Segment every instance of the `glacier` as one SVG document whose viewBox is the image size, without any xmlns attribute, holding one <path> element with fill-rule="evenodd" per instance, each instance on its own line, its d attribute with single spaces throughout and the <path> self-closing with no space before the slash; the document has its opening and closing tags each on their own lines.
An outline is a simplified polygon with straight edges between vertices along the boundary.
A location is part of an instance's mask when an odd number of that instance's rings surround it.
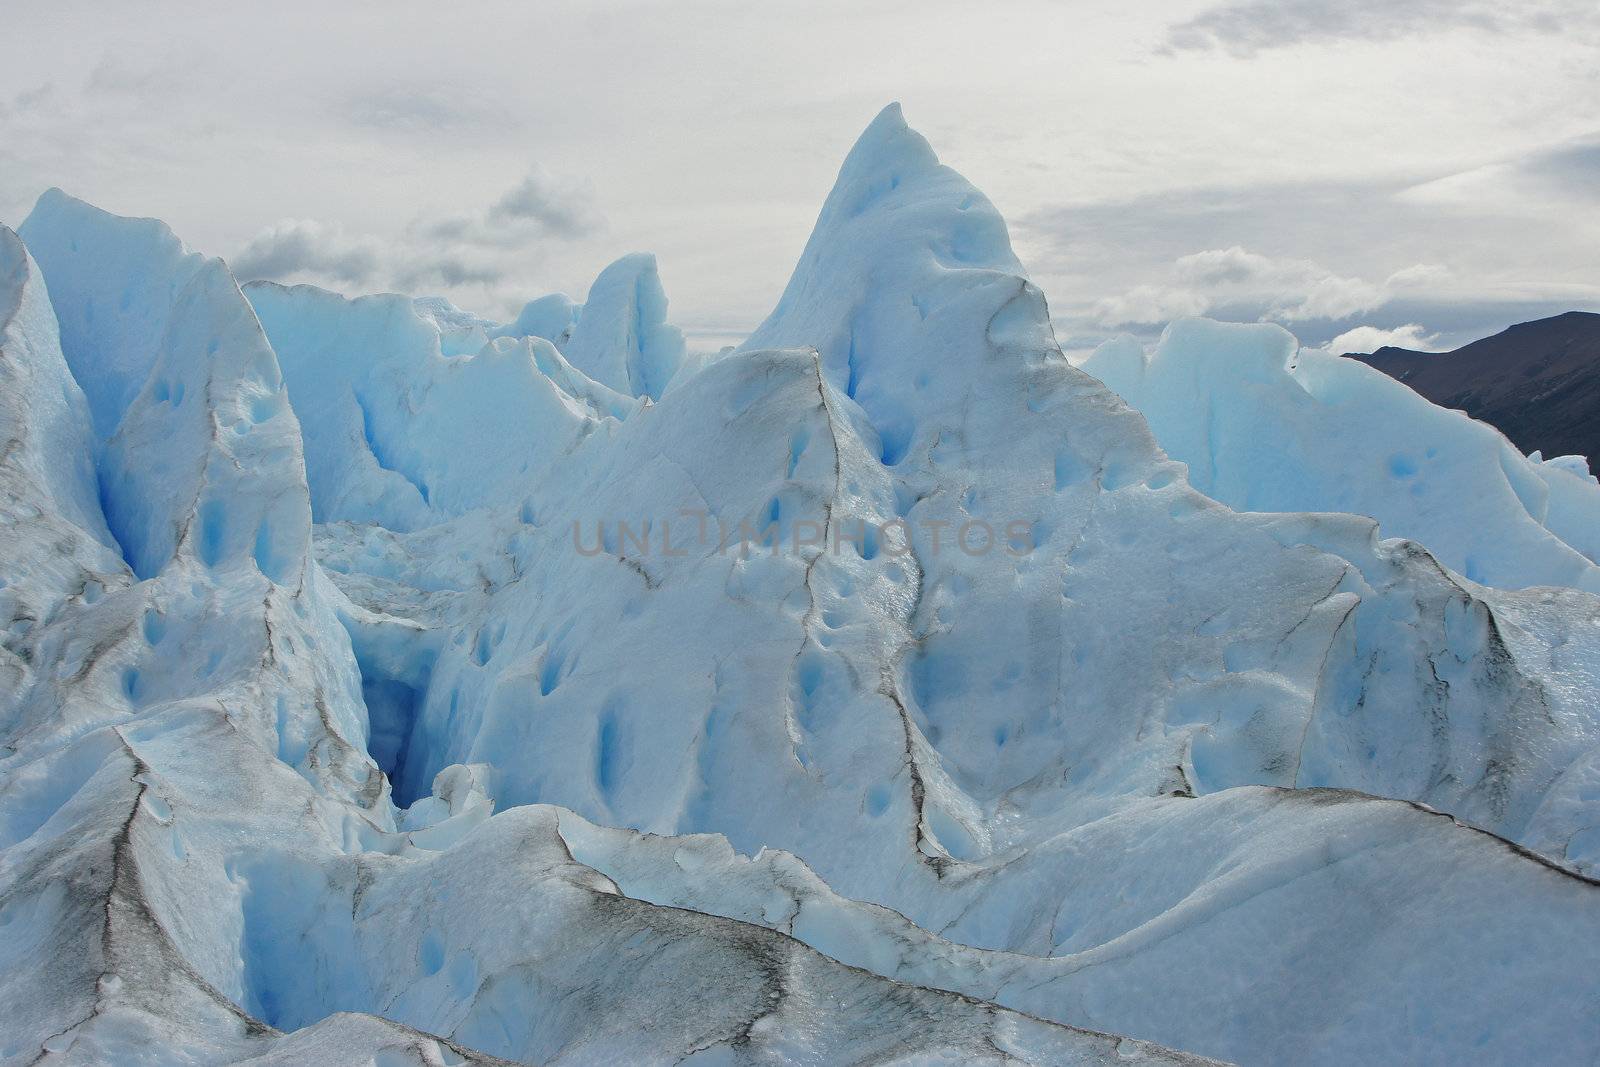
<svg viewBox="0 0 1600 1067">
<path fill-rule="evenodd" d="M 1590 1059 L 1600 1041 L 1600 582 L 1600 486 L 1356 363 L 1303 349 L 1276 327 L 1179 321 L 1151 353 L 1124 339 L 1070 365 L 998 211 L 889 106 L 852 148 L 777 306 L 741 346 L 711 356 L 688 351 L 652 256 L 628 255 L 602 271 L 582 303 L 552 293 L 500 324 L 440 300 L 238 282 L 155 220 L 118 218 L 52 189 L 16 231 L 0 228 L 0 513 L 10 534 L 0 558 L 0 1063 L 859 1063 L 1530 1062 Z"/>
<path fill-rule="evenodd" d="M 1354 360 L 1299 347 L 1288 332 L 1271 324 L 1244 328 L 1196 320 L 1175 322 L 1148 356 L 1131 337 L 1105 343 L 1082 364 L 1143 414 L 1166 452 L 1189 465 L 1191 484 L 1240 511 L 1349 511 L 1377 518 L 1386 534 L 1417 540 L 1446 566 L 1475 582 L 1509 589 L 1548 584 L 1600 591 L 1600 497 L 1581 457 L 1526 458 L 1495 428 L 1431 404 L 1403 384 Z"/>
</svg>

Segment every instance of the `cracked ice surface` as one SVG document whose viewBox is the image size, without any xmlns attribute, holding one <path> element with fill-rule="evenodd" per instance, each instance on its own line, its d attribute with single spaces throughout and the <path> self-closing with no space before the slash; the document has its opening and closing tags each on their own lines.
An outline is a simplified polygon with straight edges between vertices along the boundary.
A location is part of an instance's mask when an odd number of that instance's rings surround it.
<svg viewBox="0 0 1600 1067">
<path fill-rule="evenodd" d="M 1587 527 L 1600 487 L 1498 450 L 1493 431 L 1398 392 L 1388 379 L 1289 357 L 1284 334 L 1202 322 L 1176 325 L 1153 357 L 1112 347 L 1089 362 L 1122 396 L 1064 360 L 998 213 L 889 107 L 853 148 L 777 308 L 742 348 L 707 360 L 685 354 L 652 257 L 628 256 L 602 273 L 584 304 L 543 296 L 503 327 L 436 301 L 235 283 L 223 262 L 189 251 L 160 222 L 115 218 L 52 190 L 17 234 L 0 229 L 0 515 L 10 536 L 1 557 L 0 1063 L 1183 1062 L 1196 1055 L 1251 1062 L 1562 1061 L 1594 1054 L 1600 947 L 1599 613 Z M 766 532 L 744 552 L 720 544 L 740 526 Z M 965 551 L 958 530 L 992 531 L 987 551 Z"/>
</svg>

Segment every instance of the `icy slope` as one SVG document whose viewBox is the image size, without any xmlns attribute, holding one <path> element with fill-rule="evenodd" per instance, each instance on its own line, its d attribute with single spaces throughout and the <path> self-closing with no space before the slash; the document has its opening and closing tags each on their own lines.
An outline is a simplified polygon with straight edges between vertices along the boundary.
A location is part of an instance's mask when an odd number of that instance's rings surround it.
<svg viewBox="0 0 1600 1067">
<path fill-rule="evenodd" d="M 682 363 L 649 261 L 625 259 L 579 314 L 550 302 L 522 317 L 561 337 L 514 336 L 438 303 L 251 285 L 248 303 L 221 262 L 190 253 L 159 223 L 115 218 L 51 192 L 25 226 L 39 265 L 0 230 L 5 516 L 19 534 L 0 558 L 8 682 L 0 712 L 0 1062 L 1036 1062 L 1185 1062 L 1159 1045 L 1246 1062 L 1566 1061 L 1595 1049 L 1600 841 L 1600 599 L 1576 589 L 1486 589 L 1349 514 L 1239 514 L 1194 490 L 1136 412 L 1063 358 L 996 211 L 889 108 L 853 148 L 783 299 L 746 347 L 702 367 Z"/>
<path fill-rule="evenodd" d="M 1560 584 L 1599 592 L 1600 484 L 1526 459 L 1493 427 L 1431 404 L 1404 385 L 1354 360 L 1299 348 L 1289 333 L 1271 325 L 1244 327 L 1198 321 L 1173 323 L 1149 357 L 1131 338 L 1106 343 L 1084 365 L 1144 415 L 1166 452 L 1187 464 L 1192 485 L 1218 500 L 1247 511 L 1337 511 L 1368 515 L 1379 521 L 1384 535 L 1419 540 L 1441 562 L 1476 582 L 1510 588 Z"/>
<path fill-rule="evenodd" d="M 794 857 L 769 851 L 753 858 L 736 855 L 720 837 L 656 838 L 592 826 L 568 812 L 558 816 L 562 836 L 579 860 L 607 874 L 630 896 L 731 916 L 784 930 L 838 959 L 907 981 L 960 991 L 1048 1017 L 1069 1017 L 1098 1028 L 1143 1032 L 1183 1046 L 1208 1049 L 1242 1062 L 1417 1062 L 1456 1049 L 1464 1058 L 1505 1062 L 1582 1058 L 1600 1037 L 1591 1023 L 1571 1027 L 1571 1002 L 1545 994 L 1596 960 L 1594 884 L 1532 863 L 1486 834 L 1465 839 L 1449 820 L 1402 803 L 1340 792 L 1239 789 L 1208 798 L 1155 800 L 1062 836 L 1012 862 L 1028 869 L 1007 893 L 975 891 L 966 906 L 928 932 L 893 911 L 841 899 Z M 1465 964 L 1469 945 L 1502 961 L 1492 1002 L 1482 996 L 1483 971 Z M 990 951 L 962 945 L 996 936 L 983 928 L 999 920 L 1016 951 Z"/>
</svg>

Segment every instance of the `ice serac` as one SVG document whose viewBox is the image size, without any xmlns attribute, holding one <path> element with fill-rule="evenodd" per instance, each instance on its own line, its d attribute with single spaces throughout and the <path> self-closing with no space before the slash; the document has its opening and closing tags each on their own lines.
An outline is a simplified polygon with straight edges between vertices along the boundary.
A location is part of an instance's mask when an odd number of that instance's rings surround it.
<svg viewBox="0 0 1600 1067">
<path fill-rule="evenodd" d="M 1380 523 L 1384 535 L 1418 540 L 1441 562 L 1474 582 L 1509 588 L 1556 584 L 1600 592 L 1600 568 L 1594 564 L 1600 517 L 1600 485 L 1559 468 L 1548 469 L 1527 459 L 1493 427 L 1432 404 L 1402 384 L 1360 362 L 1303 348 L 1281 327 L 1187 320 L 1172 324 L 1149 356 L 1130 338 L 1106 343 L 1084 365 L 1144 415 L 1167 453 L 1188 465 L 1191 483 L 1215 499 L 1244 511 L 1333 511 L 1369 515 Z"/>
<path fill-rule="evenodd" d="M 313 511 L 318 521 L 374 522 L 395 530 L 412 530 L 485 505 L 519 499 L 540 470 L 564 456 L 603 420 L 627 415 L 636 404 L 578 372 L 543 338 L 495 338 L 470 355 L 445 356 L 437 322 L 418 313 L 411 299 L 389 295 L 351 299 L 313 287 L 252 283 L 247 293 L 279 358 L 303 431 Z"/>
<path fill-rule="evenodd" d="M 464 310 L 442 297 L 417 297 L 412 300 L 413 310 L 422 318 L 432 324 L 439 334 L 441 353 L 446 356 L 470 355 L 480 350 L 497 331 L 496 324 Z"/>
<path fill-rule="evenodd" d="M 604 269 L 595 280 L 568 341 L 560 348 L 575 367 L 604 385 L 631 396 L 659 398 L 685 359 L 685 342 L 681 330 L 666 323 L 667 301 L 653 254 L 634 254 L 623 257 Z M 529 304 L 522 316 L 559 314 L 559 305 L 546 309 Z"/>
<path fill-rule="evenodd" d="M 38 268 L 15 233 L 0 226 L 0 442 L 0 524 L 5 530 L 5 551 L 0 553 L 0 721 L 11 735 L 26 725 L 28 696 L 48 668 L 41 653 L 55 639 L 46 632 L 64 603 L 95 599 L 127 583 L 129 575 L 101 513 L 93 461 L 94 439 L 87 404 L 61 353 L 54 314 Z M 26 821 L 28 814 L 6 811 L 7 824 Z"/>
<path fill-rule="evenodd" d="M 115 545 L 102 517 L 94 461 L 94 440 L 87 403 L 60 350 L 55 316 L 40 271 L 15 232 L 0 226 L 0 439 L 6 443 L 0 459 L 0 508 L 4 508 L 4 525 L 13 532 L 6 559 L 5 587 L 13 598 L 25 597 L 24 588 L 33 581 L 49 581 L 54 596 L 75 578 L 70 569 L 61 571 L 60 557 L 77 555 L 58 551 L 57 539 L 85 540 L 82 550 L 107 565 L 103 550 Z M 59 518 L 69 525 L 59 528 L 50 524 Z"/>
<path fill-rule="evenodd" d="M 562 294 L 556 293 L 537 298 L 525 304 L 513 322 L 496 327 L 490 336 L 527 337 L 539 337 L 547 339 L 558 348 L 563 348 L 568 344 L 583 307 Z"/>
<path fill-rule="evenodd" d="M 1587 626 L 1575 628 L 1584 645 L 1564 666 L 1511 650 L 1508 621 L 1414 546 L 1378 544 L 1371 523 L 1309 515 L 1282 520 L 1238 514 L 1216 506 L 1185 484 L 1183 468 L 1164 457 L 1143 420 L 1092 378 L 1066 365 L 1052 338 L 1042 296 L 1022 277 L 993 206 L 938 160 L 893 107 L 881 114 L 850 154 L 782 301 L 746 345 L 814 345 L 831 383 L 864 412 L 893 483 L 897 512 L 912 526 L 917 598 L 904 665 L 912 717 L 980 818 L 941 820 L 954 847 L 979 855 L 1061 819 L 1083 820 L 1119 796 L 1260 784 L 1346 786 L 1430 802 L 1514 836 L 1557 776 L 1595 743 L 1594 713 L 1578 698 L 1593 652 Z M 1030 551 L 969 553 L 954 542 L 962 529 L 1003 531 L 1021 521 Z M 1004 598 L 967 593 L 1006 588 Z"/>
<path fill-rule="evenodd" d="M 4 730 L 0 896 L 12 936 L 4 972 L 4 1060 L 29 1063 L 48 1053 L 68 1062 L 132 1062 L 137 1050 L 171 1047 L 181 1056 L 207 1058 L 234 1043 L 266 1035 L 214 979 L 212 961 L 230 955 L 229 876 L 216 857 L 198 858 L 212 811 L 178 812 L 174 788 L 146 752 L 156 738 L 182 747 L 194 770 L 258 792 L 287 777 L 307 796 L 335 798 L 366 822 L 385 785 L 366 760 L 359 684 L 344 632 L 315 589 L 298 430 L 250 310 L 221 263 L 164 255 L 178 244 L 140 222 L 84 209 L 45 272 L 67 319 L 96 324 L 95 346 L 71 352 L 81 375 L 108 383 L 130 370 L 125 354 L 143 351 L 146 380 L 126 403 L 105 452 L 99 487 L 143 578 L 98 540 L 64 533 L 52 545 L 60 563 L 79 571 L 75 584 L 32 606 L 28 627 L 12 627 L 8 653 L 26 666 L 0 706 Z M 92 456 L 82 399 L 61 378 L 50 309 L 23 271 L 20 306 L 30 309 L 32 344 L 5 347 L 21 380 L 53 378 L 68 417 L 46 397 L 23 417 L 42 433 L 82 435 L 82 459 Z M 25 466 L 17 469 L 35 526 L 105 528 L 97 500 L 86 518 L 81 477 L 64 481 Z M 140 286 L 166 296 L 159 312 L 130 316 L 127 335 L 72 302 Z M 180 419 L 162 385 L 183 384 L 190 415 Z M 142 241 L 150 258 L 118 256 Z"/>
<path fill-rule="evenodd" d="M 145 386 L 129 406 L 106 447 L 102 464 L 103 498 L 109 522 L 137 576 L 155 577 L 179 551 L 206 568 L 226 567 L 236 560 L 250 559 L 262 575 L 278 584 L 299 586 L 307 560 L 311 522 L 298 427 L 273 354 L 249 306 L 221 261 L 212 259 L 201 266 L 178 297 Z"/>
<path fill-rule="evenodd" d="M 155 363 L 172 305 L 205 258 L 187 249 L 165 224 L 156 219 L 122 219 L 52 188 L 42 195 L 18 231 L 47 277 L 60 325 L 60 345 L 88 401 L 95 430 L 101 440 L 110 437 Z M 92 260 L 83 253 L 91 244 L 96 251 Z"/>
</svg>

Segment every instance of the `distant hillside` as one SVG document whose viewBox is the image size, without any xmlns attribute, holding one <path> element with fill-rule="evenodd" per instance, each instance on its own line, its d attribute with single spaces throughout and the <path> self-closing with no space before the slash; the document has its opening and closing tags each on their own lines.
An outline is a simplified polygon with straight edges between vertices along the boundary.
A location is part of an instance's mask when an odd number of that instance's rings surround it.
<svg viewBox="0 0 1600 1067">
<path fill-rule="evenodd" d="M 1462 409 L 1473 417 L 1496 426 L 1523 451 L 1541 450 L 1545 458 L 1573 453 L 1587 456 L 1592 470 L 1600 469 L 1600 314 L 1571 312 L 1557 316 L 1515 325 L 1502 332 L 1447 353 L 1425 353 L 1387 346 L 1369 354 L 1348 354 L 1400 380 L 1437 405 Z"/>
</svg>

